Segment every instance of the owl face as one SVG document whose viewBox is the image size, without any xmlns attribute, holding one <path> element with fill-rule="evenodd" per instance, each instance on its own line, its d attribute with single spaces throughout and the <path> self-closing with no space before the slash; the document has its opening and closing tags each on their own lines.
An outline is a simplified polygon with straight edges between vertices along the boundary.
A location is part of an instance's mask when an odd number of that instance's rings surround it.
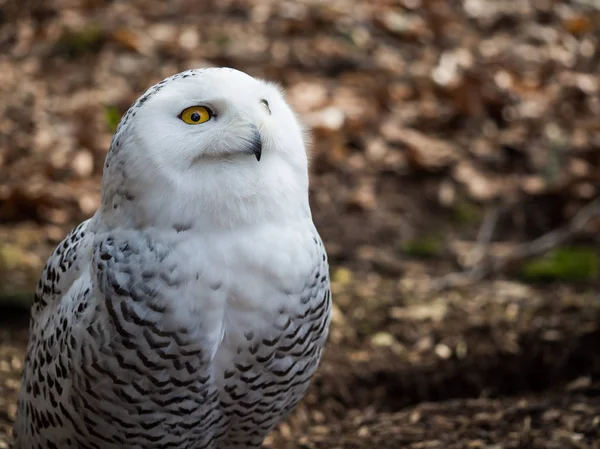
<svg viewBox="0 0 600 449">
<path fill-rule="evenodd" d="M 233 69 L 223 68 L 211 68 L 183 72 L 164 80 L 152 87 L 138 99 L 123 118 L 114 137 L 106 162 L 103 179 L 103 203 L 114 202 L 111 198 L 123 191 L 133 192 L 128 197 L 145 198 L 144 216 L 158 214 L 156 203 L 165 208 L 199 214 L 221 214 L 225 210 L 232 209 L 226 216 L 235 215 L 235 207 L 243 214 L 249 204 L 258 205 L 251 210 L 275 210 L 278 202 L 297 202 L 307 197 L 308 171 L 307 152 L 302 128 L 278 87 Z"/>
<path fill-rule="evenodd" d="M 183 72 L 152 87 L 136 102 L 127 120 L 127 134 L 137 144 L 128 149 L 132 152 L 141 152 L 157 165 L 184 171 L 207 162 L 260 162 L 263 158 L 279 157 L 284 161 L 299 161 L 307 157 L 301 129 L 293 113 L 283 98 L 279 89 L 274 85 L 254 78 L 242 72 L 232 69 L 218 68 Z"/>
</svg>

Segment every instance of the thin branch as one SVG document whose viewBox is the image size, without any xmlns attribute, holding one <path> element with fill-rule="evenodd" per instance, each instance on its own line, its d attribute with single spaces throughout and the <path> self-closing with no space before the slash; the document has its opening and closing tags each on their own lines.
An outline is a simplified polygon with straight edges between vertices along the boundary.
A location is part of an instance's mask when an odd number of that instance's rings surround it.
<svg viewBox="0 0 600 449">
<path fill-rule="evenodd" d="M 563 227 L 557 229 L 529 242 L 517 245 L 511 253 L 504 256 L 481 258 L 480 262 L 465 272 L 453 273 L 446 275 L 432 283 L 432 290 L 438 292 L 452 288 L 463 287 L 477 282 L 504 269 L 509 263 L 522 260 L 543 254 L 563 243 L 583 230 L 592 219 L 600 215 L 600 196 L 579 210 L 577 214 Z M 486 225 L 485 219 L 479 232 L 482 241 Z"/>
<path fill-rule="evenodd" d="M 476 243 L 467 256 L 466 260 L 468 265 L 474 266 L 482 262 L 483 258 L 487 253 L 495 231 L 497 223 L 501 213 L 500 207 L 495 207 L 487 211 L 481 226 L 478 232 Z"/>
</svg>

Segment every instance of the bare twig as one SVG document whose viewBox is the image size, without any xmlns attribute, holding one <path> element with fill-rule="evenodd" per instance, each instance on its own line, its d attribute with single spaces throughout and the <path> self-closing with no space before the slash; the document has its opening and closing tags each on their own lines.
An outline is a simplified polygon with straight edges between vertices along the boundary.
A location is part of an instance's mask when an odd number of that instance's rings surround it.
<svg viewBox="0 0 600 449">
<path fill-rule="evenodd" d="M 464 272 L 451 273 L 437 280 L 432 283 L 432 290 L 438 292 L 452 288 L 461 287 L 472 284 L 502 270 L 510 263 L 543 254 L 563 243 L 583 230 L 592 219 L 600 215 L 600 197 L 598 197 L 579 210 L 579 211 L 566 225 L 529 242 L 517 245 L 511 253 L 503 256 L 495 256 L 481 257 L 476 265 Z M 497 218 L 490 214 L 484 221 L 480 230 L 477 243 L 485 242 L 489 232 L 489 239 L 491 239 Z"/>
<path fill-rule="evenodd" d="M 474 266 L 482 262 L 483 258 L 487 253 L 496 228 L 497 223 L 501 213 L 500 207 L 495 207 L 487 211 L 481 226 L 478 232 L 476 244 L 467 256 L 466 261 L 469 266 Z"/>
</svg>

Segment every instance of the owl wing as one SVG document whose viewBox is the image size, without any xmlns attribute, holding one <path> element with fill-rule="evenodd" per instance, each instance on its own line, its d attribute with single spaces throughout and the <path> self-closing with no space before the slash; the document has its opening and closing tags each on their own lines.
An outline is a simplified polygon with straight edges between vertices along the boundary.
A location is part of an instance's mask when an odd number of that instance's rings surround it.
<svg viewBox="0 0 600 449">
<path fill-rule="evenodd" d="M 211 429 L 218 418 L 218 394 L 211 382 L 210 364 L 221 337 L 221 322 L 215 320 L 198 323 L 198 317 L 182 314 L 177 302 L 185 301 L 196 281 L 195 274 L 186 270 L 185 261 L 152 230 L 113 230 L 95 236 L 91 268 L 94 307 L 87 307 L 86 327 L 77 329 L 78 350 L 74 358 L 75 368 L 72 373 L 72 399 L 81 423 L 79 433 L 90 447 L 114 448 L 129 447 L 176 447 L 178 442 L 192 440 L 201 447 L 212 435 Z"/>
<path fill-rule="evenodd" d="M 18 403 L 18 409 L 14 427 L 15 441 L 14 449 L 24 449 L 32 447 L 52 447 L 53 441 L 59 441 L 70 433 L 69 423 L 64 420 L 60 408 L 67 392 L 67 386 L 71 364 L 68 359 L 68 347 L 72 347 L 74 342 L 67 339 L 72 320 L 77 319 L 77 310 L 82 302 L 91 295 L 92 287 L 88 274 L 91 258 L 94 235 L 89 229 L 90 220 L 86 220 L 73 229 L 61 243 L 57 246 L 45 265 L 34 296 L 34 302 L 31 308 L 30 331 Z"/>
</svg>

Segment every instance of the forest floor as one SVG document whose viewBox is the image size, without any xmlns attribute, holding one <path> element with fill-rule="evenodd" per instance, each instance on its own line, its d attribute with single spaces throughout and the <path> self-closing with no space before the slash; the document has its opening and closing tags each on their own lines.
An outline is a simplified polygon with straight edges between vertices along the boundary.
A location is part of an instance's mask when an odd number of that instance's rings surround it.
<svg viewBox="0 0 600 449">
<path fill-rule="evenodd" d="M 232 0 L 213 2 L 202 0 L 139 0 L 107 2 L 96 0 L 0 0 L 0 449 L 8 447 L 27 336 L 27 307 L 45 259 L 72 226 L 93 214 L 98 205 L 103 162 L 115 126 L 126 109 L 148 86 L 180 70 L 207 65 L 227 65 L 279 82 L 312 133 L 311 196 L 314 219 L 329 251 L 335 308 L 331 334 L 321 367 L 302 405 L 264 442 L 268 449 L 475 448 L 600 449 L 600 218 L 594 216 L 574 228 L 574 217 L 600 194 L 600 10 L 592 1 L 514 0 L 334 0 L 328 1 Z M 515 258 L 472 283 L 445 290 L 434 288 L 447 273 L 462 272 L 502 257 L 555 229 L 569 229 L 543 258 Z"/>
<path fill-rule="evenodd" d="M 534 289 L 519 283 L 506 281 L 487 282 L 449 295 L 424 297 L 407 291 L 392 280 L 376 280 L 368 276 L 335 281 L 334 292 L 337 302 L 329 343 L 321 366 L 307 396 L 293 416 L 269 437 L 264 446 L 271 449 L 400 448 L 512 448 L 567 449 L 600 448 L 600 356 L 600 302 L 598 296 L 566 288 Z M 16 308 L 10 313 L 4 312 L 0 322 L 0 448 L 6 447 L 10 426 L 15 414 L 20 371 L 27 337 L 27 316 Z"/>
</svg>

